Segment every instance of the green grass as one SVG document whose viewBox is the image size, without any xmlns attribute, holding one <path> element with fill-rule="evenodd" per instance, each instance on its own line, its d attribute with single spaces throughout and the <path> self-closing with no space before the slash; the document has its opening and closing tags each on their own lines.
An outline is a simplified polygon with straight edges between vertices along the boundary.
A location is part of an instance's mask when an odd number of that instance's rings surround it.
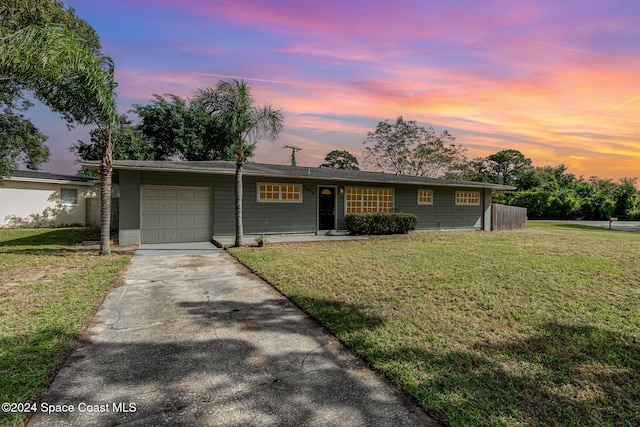
<svg viewBox="0 0 640 427">
<path fill-rule="evenodd" d="M 131 256 L 131 251 L 115 249 L 113 255 L 106 257 L 98 257 L 98 249 L 76 246 L 82 240 L 98 240 L 98 230 L 87 228 L 66 228 L 62 229 L 0 229 L 0 402 L 24 403 L 37 399 L 75 343 L 77 337 L 114 283 Z M 20 425 L 24 420 L 23 415 L 0 413 L 0 425 Z"/>
<path fill-rule="evenodd" d="M 457 426 L 480 425 L 640 425 L 640 234 L 614 232 L 592 228 L 574 229 L 545 223 L 541 226 L 530 225 L 526 230 L 490 233 L 476 232 L 424 233 L 372 238 L 366 241 L 321 242 L 273 244 L 261 249 L 247 247 L 232 250 L 232 254 L 296 302 L 389 379 L 425 405 L 429 413 L 448 424 Z"/>
</svg>

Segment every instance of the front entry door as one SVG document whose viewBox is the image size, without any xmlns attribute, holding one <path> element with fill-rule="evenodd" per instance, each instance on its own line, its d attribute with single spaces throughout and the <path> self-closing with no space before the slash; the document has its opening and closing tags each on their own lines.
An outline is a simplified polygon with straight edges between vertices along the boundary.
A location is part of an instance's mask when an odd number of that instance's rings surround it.
<svg viewBox="0 0 640 427">
<path fill-rule="evenodd" d="M 336 217 L 335 206 L 336 187 L 319 187 L 319 230 L 330 230 L 335 229 L 335 221 Z"/>
</svg>

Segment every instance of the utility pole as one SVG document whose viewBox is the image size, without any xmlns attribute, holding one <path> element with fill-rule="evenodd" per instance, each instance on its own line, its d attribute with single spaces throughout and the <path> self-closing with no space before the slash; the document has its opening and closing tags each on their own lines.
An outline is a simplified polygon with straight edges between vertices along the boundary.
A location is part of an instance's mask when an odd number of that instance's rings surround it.
<svg viewBox="0 0 640 427">
<path fill-rule="evenodd" d="M 301 150 L 302 149 L 297 147 L 291 146 L 285 146 L 282 148 L 288 148 L 292 150 L 291 159 L 291 166 L 297 166 L 296 161 L 295 154 L 296 152 Z"/>
</svg>

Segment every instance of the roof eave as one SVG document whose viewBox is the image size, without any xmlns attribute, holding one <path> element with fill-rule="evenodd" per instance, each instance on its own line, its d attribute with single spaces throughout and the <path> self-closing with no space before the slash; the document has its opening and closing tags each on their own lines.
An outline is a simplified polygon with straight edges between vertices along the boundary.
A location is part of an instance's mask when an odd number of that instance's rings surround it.
<svg viewBox="0 0 640 427">
<path fill-rule="evenodd" d="M 90 181 L 92 182 L 82 181 L 59 180 L 53 179 L 34 178 L 22 177 L 7 177 L 3 179 L 6 181 L 23 182 L 45 183 L 54 184 L 74 185 L 81 186 L 94 186 L 98 181 Z"/>
<path fill-rule="evenodd" d="M 443 187 L 459 187 L 478 188 L 504 191 L 515 190 L 517 187 L 468 181 L 444 182 L 427 182 L 418 180 L 398 181 L 380 178 L 381 179 L 369 178 L 337 177 L 320 177 L 302 173 L 288 173 L 290 174 L 256 171 L 244 169 L 243 173 L 245 176 L 264 177 L 294 178 L 301 179 L 313 179 L 320 180 L 324 179 L 336 182 L 367 182 L 383 184 L 412 185 L 423 185 Z M 193 172 L 206 174 L 231 175 L 235 175 L 235 168 L 203 167 L 193 165 L 187 168 L 183 167 L 171 167 L 171 162 L 166 162 L 168 163 L 161 166 L 147 165 L 114 165 L 114 170 L 131 170 L 157 172 L 174 172 L 178 173 Z M 99 171 L 100 162 L 94 161 L 90 162 L 82 162 L 81 165 L 90 170 Z M 395 175 L 389 175 L 390 179 Z M 296 168 L 291 171 L 296 172 Z"/>
</svg>

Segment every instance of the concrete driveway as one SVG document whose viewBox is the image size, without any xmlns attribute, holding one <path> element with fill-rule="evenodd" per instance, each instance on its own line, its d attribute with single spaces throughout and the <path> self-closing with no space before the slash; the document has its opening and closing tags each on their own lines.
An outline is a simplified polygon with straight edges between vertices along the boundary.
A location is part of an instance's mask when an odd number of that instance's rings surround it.
<svg viewBox="0 0 640 427">
<path fill-rule="evenodd" d="M 240 265 L 226 252 L 207 244 L 196 247 L 167 246 L 151 248 L 141 246 L 123 276 L 121 285 L 110 292 L 92 323 L 61 369 L 40 403 L 40 410 L 29 422 L 29 426 L 107 425 L 236 426 L 433 426 L 437 425 L 412 402 L 367 368 L 332 336 L 272 288 Z"/>
</svg>

